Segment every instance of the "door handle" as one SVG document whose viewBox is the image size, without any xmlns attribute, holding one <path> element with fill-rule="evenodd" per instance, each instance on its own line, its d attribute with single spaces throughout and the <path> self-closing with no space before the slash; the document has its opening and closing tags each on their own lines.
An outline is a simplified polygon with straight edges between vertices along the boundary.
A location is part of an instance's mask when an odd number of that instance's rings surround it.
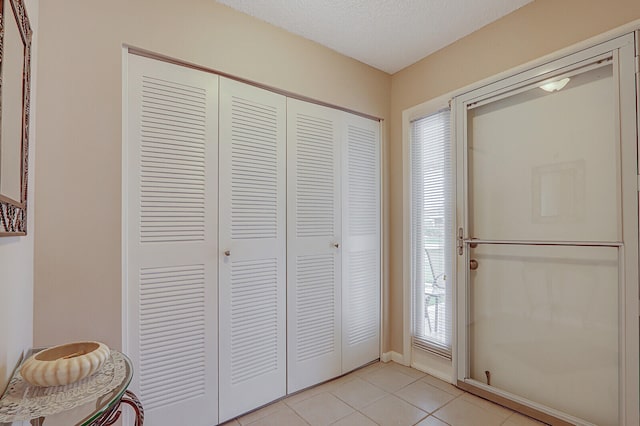
<svg viewBox="0 0 640 426">
<path fill-rule="evenodd" d="M 332 245 L 336 248 L 339 248 L 340 246 L 340 244 L 339 243 L 335 243 Z"/>
<path fill-rule="evenodd" d="M 479 264 L 477 260 L 475 259 L 471 259 L 469 263 L 469 266 L 470 270 L 474 270 L 474 271 L 478 269 Z"/>
<path fill-rule="evenodd" d="M 231 253 L 230 250 L 226 250 L 225 252 L 224 250 L 224 255 L 228 257 L 229 257 Z"/>
</svg>

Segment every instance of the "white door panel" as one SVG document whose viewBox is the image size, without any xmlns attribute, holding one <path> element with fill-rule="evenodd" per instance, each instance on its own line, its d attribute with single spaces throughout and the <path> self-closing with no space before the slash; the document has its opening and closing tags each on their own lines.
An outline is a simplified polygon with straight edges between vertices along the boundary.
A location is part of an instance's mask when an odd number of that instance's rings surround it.
<svg viewBox="0 0 640 426">
<path fill-rule="evenodd" d="M 224 421 L 286 395 L 286 247 L 285 208 L 286 102 L 283 96 L 221 77 L 220 87 L 220 252 L 217 258 L 220 262 L 220 420 Z"/>
<path fill-rule="evenodd" d="M 210 403 L 217 400 L 217 162 L 218 76 L 134 55 L 128 55 L 127 138 L 125 171 L 127 190 L 126 213 L 126 258 L 128 297 L 127 350 L 134 364 L 135 373 L 132 386 L 144 405 L 146 421 L 157 426 L 183 424 L 208 426 L 218 421 L 217 404 Z"/>
<path fill-rule="evenodd" d="M 345 126 L 343 130 L 342 151 L 343 222 L 342 297 L 342 372 L 345 373 L 379 358 L 380 350 L 380 147 L 379 122 L 344 113 Z"/>
<path fill-rule="evenodd" d="M 294 392 L 337 376 L 341 374 L 341 235 L 340 136 L 341 132 L 339 111 L 295 100 L 288 98 L 287 143 L 287 188 L 288 234 L 287 239 L 288 333 L 288 393 Z"/>
</svg>

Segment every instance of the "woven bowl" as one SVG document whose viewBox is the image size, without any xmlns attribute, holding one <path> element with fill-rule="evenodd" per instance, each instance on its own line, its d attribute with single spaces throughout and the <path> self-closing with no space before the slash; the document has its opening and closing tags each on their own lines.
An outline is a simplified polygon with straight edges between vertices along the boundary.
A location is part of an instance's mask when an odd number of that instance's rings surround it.
<svg viewBox="0 0 640 426">
<path fill-rule="evenodd" d="M 71 384 L 84 378 L 99 370 L 110 355 L 110 350 L 105 344 L 93 341 L 84 341 L 52 347 L 33 355 L 22 365 L 20 372 L 23 378 L 31 384 L 45 387 Z"/>
</svg>

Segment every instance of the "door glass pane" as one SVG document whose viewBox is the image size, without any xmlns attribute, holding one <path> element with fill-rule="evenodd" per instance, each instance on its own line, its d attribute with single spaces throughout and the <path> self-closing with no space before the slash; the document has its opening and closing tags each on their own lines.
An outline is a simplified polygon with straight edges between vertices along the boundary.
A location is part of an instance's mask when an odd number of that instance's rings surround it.
<svg viewBox="0 0 640 426">
<path fill-rule="evenodd" d="M 619 152 L 617 143 L 615 95 L 612 64 L 571 76 L 565 87 L 558 91 L 548 92 L 539 87 L 469 110 L 468 123 L 469 204 L 471 237 L 483 239 L 504 240 L 615 241 L 620 240 Z"/>
<path fill-rule="evenodd" d="M 618 419 L 618 249 L 609 247 L 582 247 L 495 245 L 479 245 L 470 251 L 470 256 L 478 261 L 478 268 L 470 272 L 469 295 L 471 299 L 469 334 L 470 356 L 470 374 L 473 379 L 486 383 L 488 370 L 491 385 L 514 394 L 599 425 L 617 425 Z"/>
</svg>

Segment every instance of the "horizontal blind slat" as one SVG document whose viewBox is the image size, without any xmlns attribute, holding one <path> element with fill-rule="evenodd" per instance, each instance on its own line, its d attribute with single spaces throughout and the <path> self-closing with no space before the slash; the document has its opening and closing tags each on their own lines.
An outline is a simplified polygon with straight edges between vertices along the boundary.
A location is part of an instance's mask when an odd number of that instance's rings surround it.
<svg viewBox="0 0 640 426">
<path fill-rule="evenodd" d="M 411 207 L 412 265 L 413 309 L 414 313 L 412 336 L 413 346 L 447 358 L 451 358 L 451 338 L 452 332 L 450 279 L 452 266 L 451 252 L 454 221 L 453 212 L 454 195 L 450 122 L 450 109 L 446 108 L 411 122 L 411 189 L 412 203 Z"/>
</svg>

